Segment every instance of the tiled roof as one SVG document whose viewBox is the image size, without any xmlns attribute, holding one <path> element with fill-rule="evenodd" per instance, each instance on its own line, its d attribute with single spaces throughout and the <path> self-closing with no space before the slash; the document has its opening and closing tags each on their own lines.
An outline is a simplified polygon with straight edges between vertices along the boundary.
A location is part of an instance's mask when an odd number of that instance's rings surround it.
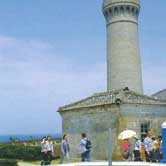
<svg viewBox="0 0 166 166">
<path fill-rule="evenodd" d="M 164 89 L 152 95 L 153 96 L 158 99 L 162 100 L 166 100 L 166 89 Z"/>
<path fill-rule="evenodd" d="M 155 104 L 166 105 L 166 101 L 162 101 L 151 96 L 142 95 L 132 91 L 123 89 L 120 89 L 120 90 L 104 92 L 100 93 L 97 93 L 91 96 L 81 100 L 59 108 L 58 111 L 64 111 L 74 109 L 90 107 L 96 106 L 113 104 L 118 103 L 118 104 L 123 103 L 140 104 Z"/>
</svg>

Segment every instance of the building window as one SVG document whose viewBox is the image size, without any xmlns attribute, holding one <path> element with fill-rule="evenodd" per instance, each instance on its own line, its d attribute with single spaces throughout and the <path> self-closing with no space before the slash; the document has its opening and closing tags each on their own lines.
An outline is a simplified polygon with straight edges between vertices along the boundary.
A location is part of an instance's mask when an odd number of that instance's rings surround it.
<svg viewBox="0 0 166 166">
<path fill-rule="evenodd" d="M 141 141 L 144 142 L 144 139 L 146 136 L 147 131 L 150 129 L 150 123 L 141 123 Z"/>
</svg>

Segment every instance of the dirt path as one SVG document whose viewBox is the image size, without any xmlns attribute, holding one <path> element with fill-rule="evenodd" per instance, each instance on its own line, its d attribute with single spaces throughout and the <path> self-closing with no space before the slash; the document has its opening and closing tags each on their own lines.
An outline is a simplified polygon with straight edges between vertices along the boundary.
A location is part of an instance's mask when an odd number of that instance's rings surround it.
<svg viewBox="0 0 166 166">
<path fill-rule="evenodd" d="M 18 165 L 21 166 L 38 166 L 35 164 L 27 163 L 23 162 L 18 162 Z"/>
</svg>

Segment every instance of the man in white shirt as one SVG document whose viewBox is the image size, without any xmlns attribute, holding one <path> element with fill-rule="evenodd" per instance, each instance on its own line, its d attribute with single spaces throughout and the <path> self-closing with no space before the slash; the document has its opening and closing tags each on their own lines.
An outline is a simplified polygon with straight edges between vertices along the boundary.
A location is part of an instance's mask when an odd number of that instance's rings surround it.
<svg viewBox="0 0 166 166">
<path fill-rule="evenodd" d="M 146 161 L 149 162 L 153 160 L 153 145 L 152 136 L 152 132 L 153 131 L 149 130 L 147 131 L 147 135 L 145 139 L 144 140 L 144 144 L 146 159 Z"/>
<path fill-rule="evenodd" d="M 86 149 L 88 148 L 86 147 L 88 139 L 87 138 L 85 133 L 82 133 L 81 136 L 80 146 L 81 148 L 81 156 L 82 162 L 89 161 L 90 161 L 90 149 Z"/>
</svg>

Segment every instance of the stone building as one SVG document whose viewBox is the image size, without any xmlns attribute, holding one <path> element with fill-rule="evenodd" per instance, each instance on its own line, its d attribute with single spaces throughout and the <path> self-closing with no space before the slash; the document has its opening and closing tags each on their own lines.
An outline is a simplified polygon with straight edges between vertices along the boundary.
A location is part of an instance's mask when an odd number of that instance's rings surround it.
<svg viewBox="0 0 166 166">
<path fill-rule="evenodd" d="M 79 141 L 81 132 L 86 132 L 93 143 L 93 149 L 92 154 L 93 158 L 98 159 L 107 159 L 108 153 L 108 129 L 111 128 L 113 129 L 113 155 L 114 159 L 118 159 L 121 156 L 119 143 L 117 139 L 118 133 L 126 129 L 130 129 L 135 130 L 142 140 L 145 136 L 146 130 L 151 128 L 156 136 L 161 135 L 161 125 L 166 119 L 166 100 L 159 100 L 154 97 L 144 95 L 131 91 L 126 88 L 124 89 L 99 93 L 92 95 L 92 96 L 82 100 L 60 108 L 59 111 L 62 116 L 63 122 L 63 133 L 70 133 L 70 138 L 72 154 L 77 157 L 78 149 L 77 145 Z"/>
<path fill-rule="evenodd" d="M 140 4 L 139 0 L 104 0 L 103 7 L 103 12 L 106 19 L 107 27 L 107 91 L 102 93 L 97 93 L 91 96 L 81 100 L 59 108 L 59 112 L 62 117 L 63 132 L 70 134 L 71 150 L 72 157 L 77 157 L 78 153 L 78 143 L 80 139 L 80 133 L 85 132 L 87 133 L 89 138 L 93 143 L 92 158 L 97 159 L 108 159 L 108 129 L 112 127 L 113 133 L 113 159 L 119 159 L 121 155 L 120 148 L 120 143 L 117 138 L 119 133 L 125 129 L 130 129 L 135 130 L 141 139 L 143 140 L 148 129 L 152 129 L 155 135 L 158 136 L 161 132 L 161 125 L 166 119 L 166 90 L 161 91 L 151 96 L 143 95 L 141 68 L 138 39 L 138 22 L 137 22 L 140 9 Z"/>
</svg>

